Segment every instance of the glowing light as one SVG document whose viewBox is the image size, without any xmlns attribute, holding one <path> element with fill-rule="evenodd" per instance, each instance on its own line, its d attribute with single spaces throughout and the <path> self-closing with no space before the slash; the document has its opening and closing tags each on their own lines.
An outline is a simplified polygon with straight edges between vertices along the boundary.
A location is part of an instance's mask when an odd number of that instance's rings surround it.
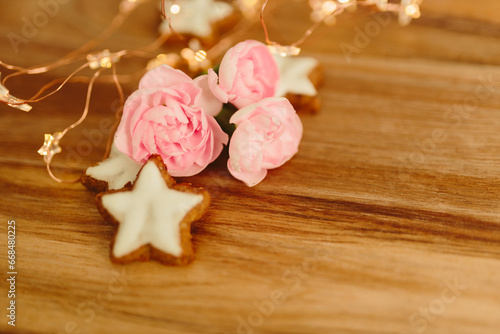
<svg viewBox="0 0 500 334">
<path fill-rule="evenodd" d="M 106 68 L 111 68 L 113 64 L 119 61 L 121 56 L 116 53 L 112 53 L 111 54 L 109 50 L 104 50 L 104 51 L 97 53 L 87 55 L 87 61 L 89 62 L 89 66 L 91 69 Z"/>
<path fill-rule="evenodd" d="M 312 10 L 310 17 L 313 22 L 322 22 L 330 26 L 336 24 L 336 16 L 343 12 L 345 9 L 349 9 L 351 11 L 356 9 L 356 0 L 336 0 L 338 1 L 330 0 L 309 0 L 309 4 Z"/>
<path fill-rule="evenodd" d="M 337 5 L 332 1 L 327 1 L 322 4 L 322 13 L 324 16 L 328 16 L 334 13 L 337 8 Z"/>
<path fill-rule="evenodd" d="M 210 59 L 207 59 L 207 52 L 201 49 L 195 52 L 192 48 L 183 48 L 180 53 L 181 57 L 187 61 L 189 69 L 194 72 L 201 70 L 207 70 L 211 65 Z"/>
<path fill-rule="evenodd" d="M 167 54 L 160 54 L 155 58 L 150 61 L 147 66 L 147 70 L 150 70 L 158 66 L 163 65 L 167 65 L 171 67 L 176 68 L 178 67 L 181 60 L 181 58 L 178 54 L 174 53 L 169 53 Z"/>
<path fill-rule="evenodd" d="M 181 7 L 177 4 L 173 4 L 170 8 L 170 13 L 175 14 L 173 15 L 179 14 L 179 13 L 181 9 Z"/>
<path fill-rule="evenodd" d="M 50 163 L 54 155 L 60 153 L 62 150 L 60 146 L 59 147 L 59 142 L 62 137 L 62 133 L 61 132 L 57 132 L 53 135 L 49 134 L 45 134 L 44 137 L 44 143 L 42 147 L 38 150 L 38 153 L 43 156 L 44 156 L 44 160 L 46 163 Z"/>
<path fill-rule="evenodd" d="M 421 15 L 419 6 L 422 2 L 422 0 L 401 0 L 401 3 L 399 11 L 399 23 L 404 26 L 409 24 L 413 18 L 418 19 Z"/>
<path fill-rule="evenodd" d="M 207 58 L 207 54 L 206 51 L 202 50 L 199 50 L 195 53 L 194 57 L 198 62 L 202 62 L 203 61 Z"/>
<path fill-rule="evenodd" d="M 406 7 L 405 10 L 406 15 L 410 16 L 414 18 L 419 18 L 421 14 L 420 13 L 419 6 L 416 4 L 411 4 Z"/>
<path fill-rule="evenodd" d="M 293 46 L 284 46 L 277 44 L 275 45 L 268 45 L 268 49 L 269 49 L 271 53 L 280 55 L 282 57 L 292 56 L 296 56 L 300 54 L 301 50 L 299 47 Z"/>
<path fill-rule="evenodd" d="M 189 48 L 183 48 L 180 53 L 181 57 L 187 60 L 193 59 L 195 54 L 193 50 Z"/>
</svg>

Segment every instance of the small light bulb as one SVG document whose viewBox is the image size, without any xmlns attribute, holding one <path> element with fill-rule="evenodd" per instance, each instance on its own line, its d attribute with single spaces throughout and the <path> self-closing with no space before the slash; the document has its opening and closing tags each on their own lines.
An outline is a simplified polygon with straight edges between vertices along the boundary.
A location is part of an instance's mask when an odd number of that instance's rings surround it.
<svg viewBox="0 0 500 334">
<path fill-rule="evenodd" d="M 334 13 L 337 8 L 337 5 L 332 1 L 327 1 L 323 3 L 321 11 L 324 16 L 328 16 Z"/>
<path fill-rule="evenodd" d="M 412 5 L 408 5 L 405 9 L 405 13 L 409 16 L 416 18 L 420 17 L 420 13 L 419 6 L 416 4 L 410 4 Z"/>
<path fill-rule="evenodd" d="M 179 14 L 179 13 L 181 9 L 181 7 L 177 4 L 173 4 L 170 8 L 170 13 L 175 14 L 173 15 Z"/>
<path fill-rule="evenodd" d="M 204 61 L 207 57 L 207 55 L 206 51 L 202 50 L 198 50 L 195 54 L 194 58 L 199 62 L 200 62 Z"/>
<path fill-rule="evenodd" d="M 111 59 L 109 57 L 105 57 L 101 59 L 100 63 L 100 67 L 103 68 L 111 68 L 112 64 Z"/>
<path fill-rule="evenodd" d="M 8 106 L 22 110 L 27 112 L 31 110 L 32 108 L 29 104 L 23 103 L 24 101 L 15 97 L 10 94 L 8 89 L 2 84 L 0 82 L 0 101 L 6 102 Z"/>
<path fill-rule="evenodd" d="M 272 54 L 277 54 L 281 56 L 282 57 L 292 56 L 296 56 L 300 54 L 301 49 L 299 47 L 293 46 L 284 46 L 277 44 L 273 45 L 268 45 L 268 48 Z"/>
<path fill-rule="evenodd" d="M 195 53 L 192 49 L 188 48 L 183 48 L 180 53 L 181 57 L 188 61 L 194 58 L 195 54 Z"/>
<path fill-rule="evenodd" d="M 89 54 L 87 55 L 88 65 L 91 69 L 106 68 L 111 68 L 113 64 L 119 61 L 121 57 L 119 53 L 110 53 L 110 51 L 106 49 L 107 50 L 105 50 L 101 52 Z"/>
<path fill-rule="evenodd" d="M 54 155 L 60 153 L 62 150 L 59 144 L 60 139 L 64 136 L 61 132 L 57 132 L 52 135 L 50 134 L 45 134 L 44 137 L 44 143 L 42 147 L 38 150 L 38 153 L 43 156 L 44 156 L 44 160 L 46 163 L 50 163 Z"/>
</svg>

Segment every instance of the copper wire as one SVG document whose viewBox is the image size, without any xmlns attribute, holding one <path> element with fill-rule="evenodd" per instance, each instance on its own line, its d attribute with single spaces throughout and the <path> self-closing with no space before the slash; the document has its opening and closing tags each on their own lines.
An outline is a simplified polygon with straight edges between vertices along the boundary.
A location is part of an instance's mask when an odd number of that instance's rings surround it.
<svg viewBox="0 0 500 334">
<path fill-rule="evenodd" d="M 69 126 L 64 129 L 61 133 L 59 140 L 63 138 L 67 132 L 73 129 L 82 123 L 86 118 L 88 114 L 90 105 L 90 101 L 93 88 L 95 81 L 104 70 L 105 69 L 98 69 L 94 74 L 90 80 L 87 90 L 85 105 L 83 112 L 80 118 L 75 122 Z M 51 166 L 52 159 L 49 159 L 46 164 L 47 166 L 47 170 L 51 178 L 60 183 L 75 183 L 80 181 L 80 176 L 74 179 L 66 180 L 61 179 L 55 176 L 51 170 L 50 164 Z"/>
<path fill-rule="evenodd" d="M 111 151 L 111 149 L 114 139 L 114 135 L 118 127 L 121 120 L 121 115 L 123 110 L 125 98 L 124 97 L 124 93 L 116 72 L 116 65 L 112 66 L 113 74 L 112 76 L 119 95 L 120 104 L 118 108 L 115 112 L 115 122 L 110 130 L 109 137 L 107 143 L 105 152 L 103 158 L 104 159 L 108 158 Z"/>
<path fill-rule="evenodd" d="M 291 47 L 298 47 L 303 44 L 312 33 L 323 23 L 330 17 L 337 15 L 342 12 L 347 8 L 353 4 L 348 2 L 343 4 L 337 4 L 336 8 L 332 12 L 325 16 L 320 20 L 316 22 L 304 33 L 300 39 L 288 45 Z M 280 46 L 280 44 L 270 39 L 268 31 L 267 26 L 264 19 L 264 12 L 270 0 L 265 0 L 261 7 L 260 14 L 260 19 L 262 27 L 264 32 L 266 43 L 270 45 Z M 396 12 L 401 9 L 401 5 L 394 3 L 387 3 L 387 11 L 392 12 Z M 366 6 L 370 6 L 375 4 L 370 1 L 362 0 L 364 1 L 355 1 L 356 5 Z"/>
</svg>

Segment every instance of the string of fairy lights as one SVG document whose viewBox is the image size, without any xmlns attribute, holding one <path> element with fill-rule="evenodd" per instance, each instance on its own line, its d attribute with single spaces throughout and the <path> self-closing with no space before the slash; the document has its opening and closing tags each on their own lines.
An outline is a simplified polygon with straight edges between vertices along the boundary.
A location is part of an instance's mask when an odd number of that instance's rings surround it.
<svg viewBox="0 0 500 334">
<path fill-rule="evenodd" d="M 335 17 L 340 14 L 345 10 L 353 11 L 357 9 L 358 6 L 368 6 L 375 5 L 379 11 L 386 12 L 393 12 L 398 14 L 400 25 L 408 25 L 412 19 L 420 18 L 420 5 L 423 0 L 404 0 L 396 2 L 391 2 L 388 0 L 367 0 L 363 1 L 347 0 L 338 0 L 334 1 L 330 0 L 309 0 L 309 4 L 312 10 L 310 17 L 313 22 L 323 22 L 328 25 L 332 25 L 335 24 Z"/>
<path fill-rule="evenodd" d="M 69 82 L 86 80 L 88 84 L 85 106 L 80 118 L 63 130 L 44 135 L 44 144 L 37 152 L 43 156 L 49 175 L 58 182 L 67 183 L 79 182 L 80 177 L 64 181 L 53 174 L 50 167 L 53 157 L 63 151 L 59 143 L 67 133 L 82 123 L 88 115 L 90 100 L 94 84 L 106 69 L 112 69 L 111 80 L 116 86 L 123 108 L 124 98 L 116 66 L 123 57 L 150 57 L 148 69 L 164 63 L 176 68 L 183 61 L 191 73 L 198 73 L 212 67 L 214 61 L 247 32 L 251 27 L 260 22 L 264 32 L 267 45 L 272 52 L 283 57 L 298 55 L 305 40 L 322 24 L 332 26 L 336 21 L 336 17 L 347 11 L 352 12 L 362 6 L 371 6 L 380 11 L 395 13 L 401 25 L 408 25 L 412 20 L 420 17 L 420 6 L 423 0 L 400 0 L 396 1 L 386 0 L 308 0 L 308 4 L 311 9 L 310 18 L 313 24 L 296 42 L 284 46 L 270 39 L 264 16 L 264 12 L 270 0 L 234 0 L 231 5 L 242 16 L 235 27 L 218 38 L 216 43 L 205 49 L 202 42 L 195 36 L 187 37 L 176 31 L 176 27 L 172 25 L 172 18 L 181 14 L 188 0 L 169 1 L 168 7 L 165 0 L 160 0 L 162 17 L 168 22 L 170 29 L 162 32 L 153 43 L 139 49 L 114 52 L 107 50 L 90 52 L 114 33 L 138 6 L 151 0 L 122 0 L 119 5 L 118 12 L 107 28 L 98 36 L 62 58 L 49 64 L 25 68 L 0 61 L 0 66 L 15 72 L 4 77 L 0 84 L 0 101 L 10 107 L 27 112 L 32 109 L 31 104 L 39 102 L 56 93 Z M 62 66 L 81 61 L 85 62 L 65 78 L 56 79 L 45 85 L 32 97 L 25 99 L 11 95 L 6 85 L 7 80 L 15 76 L 41 74 Z M 173 36 L 186 45 L 178 52 L 157 54 L 152 60 L 152 53 L 162 47 Z M 95 71 L 90 78 L 75 77 L 85 67 Z M 279 0 L 274 0 L 275 10 L 279 10 Z M 117 126 L 121 109 L 117 110 Z M 108 153 L 111 146 L 111 137 L 106 152 Z"/>
</svg>

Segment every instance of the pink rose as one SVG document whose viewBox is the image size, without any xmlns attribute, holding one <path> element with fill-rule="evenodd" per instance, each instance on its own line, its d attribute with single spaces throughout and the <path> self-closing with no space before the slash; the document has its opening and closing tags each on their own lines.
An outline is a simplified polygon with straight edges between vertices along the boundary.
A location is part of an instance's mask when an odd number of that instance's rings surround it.
<svg viewBox="0 0 500 334">
<path fill-rule="evenodd" d="M 251 187 L 262 181 L 267 174 L 267 170 L 279 167 L 294 156 L 297 152 L 303 131 L 302 123 L 289 101 L 285 98 L 268 98 L 239 110 L 231 117 L 230 122 L 237 125 L 229 146 L 229 153 L 228 168 L 231 174 Z"/>
<path fill-rule="evenodd" d="M 231 103 L 238 108 L 243 108 L 250 104 L 257 102 L 261 99 L 274 96 L 279 80 L 279 70 L 276 62 L 269 50 L 265 45 L 257 41 L 250 40 L 239 43 L 227 51 L 221 63 L 219 71 L 219 76 L 210 68 L 208 72 L 208 84 L 214 95 L 223 103 Z"/>
<path fill-rule="evenodd" d="M 220 111 L 222 104 L 212 96 L 210 90 L 200 88 L 207 86 L 207 76 L 201 76 L 194 80 L 180 71 L 164 65 L 155 68 L 147 73 L 140 81 L 138 90 L 133 93 L 127 100 L 125 104 L 122 119 L 115 135 L 115 143 L 118 149 L 140 163 L 145 163 L 151 154 L 161 154 L 171 176 L 189 176 L 197 174 L 217 158 L 228 141 L 228 137 L 211 115 L 215 115 Z"/>
</svg>

